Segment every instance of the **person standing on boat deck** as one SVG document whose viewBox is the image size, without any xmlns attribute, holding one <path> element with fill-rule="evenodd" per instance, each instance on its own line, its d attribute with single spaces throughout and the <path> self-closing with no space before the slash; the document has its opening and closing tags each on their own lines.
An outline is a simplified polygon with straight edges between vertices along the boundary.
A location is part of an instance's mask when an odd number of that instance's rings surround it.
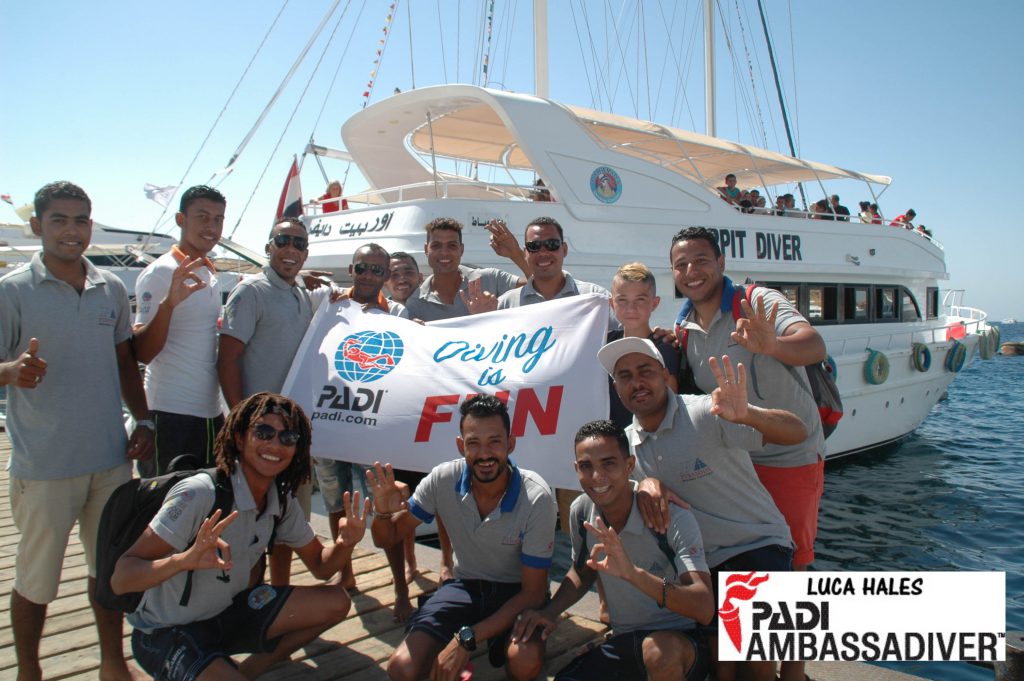
<svg viewBox="0 0 1024 681">
<path fill-rule="evenodd" d="M 12 444 L 9 499 L 14 523 L 21 534 L 17 548 L 10 611 L 19 681 L 42 679 L 39 646 L 49 603 L 56 598 L 68 536 L 77 520 L 88 567 L 88 595 L 100 636 L 100 679 L 130 680 L 122 645 L 122 613 L 104 609 L 94 600 L 98 524 L 105 502 L 117 486 L 131 478 L 130 459 L 152 455 L 153 429 L 138 367 L 132 354 L 129 301 L 124 283 L 108 271 L 96 269 L 83 255 L 91 240 L 91 200 L 81 188 L 68 182 L 55 182 L 42 187 L 34 196 L 35 212 L 29 223 L 43 245 L 29 263 L 0 278 L 0 384 L 8 390 L 6 428 Z M 130 438 L 126 436 L 121 408 L 122 398 L 136 422 Z"/>
<path fill-rule="evenodd" d="M 916 213 L 913 209 L 909 209 L 903 214 L 896 217 L 890 224 L 890 226 L 897 227 L 902 227 L 909 230 L 915 229 L 912 220 L 916 217 Z"/>
<path fill-rule="evenodd" d="M 518 467 L 509 459 L 517 441 L 510 434 L 510 419 L 505 404 L 492 395 L 476 395 L 460 405 L 460 434 L 455 441 L 463 458 L 436 465 L 406 504 L 390 465 L 377 462 L 369 475 L 377 517 L 371 526 L 375 545 L 388 548 L 407 532 L 436 516 L 444 520 L 455 554 L 454 579 L 446 582 L 417 610 L 407 624 L 406 636 L 390 657 L 386 671 L 393 680 L 414 681 L 430 676 L 434 681 L 454 681 L 462 671 L 474 650 L 486 639 L 492 666 L 506 665 L 508 679 L 534 680 L 543 668 L 544 644 L 539 635 L 527 640 L 510 641 L 511 629 L 518 615 L 528 608 L 538 609 L 546 600 L 554 537 L 555 511 L 546 482 L 536 473 Z"/>
<path fill-rule="evenodd" d="M 870 224 L 873 220 L 873 214 L 870 209 L 870 202 L 862 201 L 859 204 L 860 210 L 858 215 L 861 222 L 865 224 Z"/>
<path fill-rule="evenodd" d="M 343 192 L 343 188 L 339 180 L 332 180 L 328 185 L 325 194 L 312 201 L 321 205 L 321 209 L 324 214 L 332 213 L 349 209 L 349 205 L 346 199 L 340 198 Z"/>
<path fill-rule="evenodd" d="M 407 300 L 419 287 L 423 281 L 423 276 L 420 272 L 418 264 L 413 256 L 405 252 L 398 251 L 391 254 L 389 274 L 383 290 L 390 295 L 391 299 L 404 305 Z"/>
<path fill-rule="evenodd" d="M 627 337 L 605 345 L 597 354 L 600 364 L 612 377 L 624 405 L 635 415 L 626 431 L 631 451 L 637 458 L 638 503 L 645 522 L 656 531 L 666 533 L 671 519 L 670 501 L 685 501 L 698 521 L 714 588 L 720 571 L 789 571 L 792 563 L 792 543 L 786 521 L 755 473 L 749 452 L 760 449 L 764 443 L 794 444 L 807 438 L 807 430 L 796 415 L 781 409 L 763 409 L 748 403 L 745 365 L 733 365 L 727 356 L 710 361 L 717 388 L 709 395 L 673 395 L 667 385 L 668 374 L 660 353 L 649 339 Z M 774 663 L 745 663 L 757 681 L 774 679 Z M 730 663 L 720 663 L 718 679 L 731 679 L 734 668 Z M 716 651 L 716 621 L 706 630 L 712 654 Z"/>
<path fill-rule="evenodd" d="M 426 224 L 427 239 L 424 249 L 428 264 L 432 271 L 416 292 L 408 297 L 405 303 L 412 318 L 427 322 L 494 310 L 498 296 L 508 291 L 524 285 L 524 278 L 493 268 L 472 269 L 461 265 L 461 259 L 464 253 L 463 225 L 453 218 L 441 217 Z M 491 233 L 490 245 L 498 255 L 512 259 L 528 277 L 530 273 L 525 256 L 505 224 L 493 219 L 485 228 Z"/>
<path fill-rule="evenodd" d="M 528 282 L 522 288 L 505 293 L 498 299 L 498 309 L 514 308 L 582 294 L 596 293 L 610 299 L 610 294 L 604 287 L 588 282 L 574 279 L 571 274 L 563 270 L 564 260 L 568 253 L 568 246 L 564 239 L 563 227 L 552 217 L 537 217 L 526 227 L 524 242 L 527 261 L 532 274 Z M 568 517 L 571 503 L 581 493 L 575 490 L 557 489 L 556 494 L 562 531 L 569 535 Z M 621 327 L 610 315 L 608 331 L 613 331 Z"/>
<path fill-rule="evenodd" d="M 243 280 L 232 290 L 225 305 L 217 359 L 217 366 L 221 389 L 229 410 L 246 397 L 257 392 L 280 393 L 294 357 L 315 311 L 324 297 L 332 291 L 330 286 L 322 286 L 310 291 L 306 289 L 301 271 L 307 256 L 308 236 L 304 224 L 296 218 L 284 218 L 272 228 L 265 250 L 270 262 L 258 276 Z M 276 544 L 270 558 L 271 583 L 280 586 L 287 585 L 290 579 L 291 549 L 283 544 Z M 307 520 L 311 514 L 312 482 L 305 482 L 294 492 Z"/>
<path fill-rule="evenodd" d="M 162 681 L 192 681 L 196 679 L 238 680 L 253 679 L 345 618 L 352 604 L 346 591 L 330 584 L 278 587 L 261 583 L 259 566 L 270 535 L 293 547 L 313 577 L 325 581 L 351 561 L 352 551 L 365 532 L 369 501 L 346 493 L 347 516 L 338 523 L 336 540 L 329 548 L 322 545 L 296 503 L 292 491 L 310 475 L 310 423 L 298 404 L 277 394 L 261 392 L 245 398 L 232 409 L 215 445 L 217 476 L 231 486 L 233 501 L 230 513 L 214 510 L 216 491 L 214 479 L 204 473 L 188 477 L 169 489 L 163 505 L 136 541 L 117 561 L 110 583 L 115 593 L 144 592 L 138 608 L 127 617 L 134 628 L 131 638 L 135 660 L 148 673 Z M 181 594 L 191 578 L 191 595 L 186 605 L 181 605 Z M 230 655 L 252 653 L 238 665 Z"/>
<path fill-rule="evenodd" d="M 699 528 L 691 511 L 672 505 L 668 532 L 658 536 L 645 526 L 636 502 L 635 483 L 630 478 L 636 464 L 623 429 L 607 420 L 585 423 L 574 436 L 575 469 L 584 492 L 572 505 L 572 565 L 552 600 L 540 610 L 526 610 L 513 628 L 513 639 L 530 639 L 537 628 L 546 640 L 559 624 L 561 613 L 583 597 L 596 580 L 601 585 L 610 609 L 611 637 L 589 647 L 555 675 L 555 681 L 588 681 L 601 678 L 622 681 L 704 681 L 710 666 L 710 653 L 696 623 L 709 624 L 714 614 L 715 602 Z"/>
<path fill-rule="evenodd" d="M 725 176 L 725 186 L 717 188 L 721 194 L 723 199 L 730 203 L 737 204 L 741 198 L 741 192 L 737 186 L 737 179 L 735 175 L 730 173 Z"/>
<path fill-rule="evenodd" d="M 217 366 L 217 323 L 221 310 L 221 299 L 215 267 L 207 257 L 221 237 L 226 206 L 226 198 L 216 189 L 202 185 L 189 188 L 182 196 L 175 220 L 181 231 L 181 239 L 170 250 L 144 269 L 136 283 L 137 309 L 134 328 L 136 358 L 146 365 L 145 388 L 156 426 L 156 455 L 138 463 L 140 476 L 150 477 L 166 473 L 169 462 L 178 455 L 192 454 L 205 466 L 212 465 L 214 440 L 223 420 L 221 410 Z"/>
<path fill-rule="evenodd" d="M 837 216 L 836 219 L 840 221 L 849 221 L 850 212 L 848 208 L 840 204 L 840 197 L 836 194 L 830 195 L 830 201 L 832 212 Z"/>
<path fill-rule="evenodd" d="M 805 570 L 813 561 L 819 509 L 824 483 L 825 441 L 818 409 L 810 389 L 804 366 L 825 360 L 827 354 L 824 340 L 784 295 L 770 288 L 754 287 L 751 301 L 741 300 L 742 318 L 735 320 L 732 312 L 737 288 L 725 274 L 725 260 L 714 233 L 695 226 L 676 233 L 669 253 L 676 287 L 687 296 L 677 318 L 677 334 L 685 343 L 686 362 L 692 369 L 696 386 L 707 393 L 715 388 L 715 375 L 707 358 L 726 354 L 749 369 L 749 401 L 758 407 L 783 409 L 795 413 L 807 426 L 808 436 L 799 443 L 769 445 L 750 455 L 759 478 L 786 519 L 797 547 L 793 557 L 794 570 Z M 782 679 L 803 679 L 802 670 Z M 741 287 L 741 296 L 746 297 L 746 289 Z"/>
</svg>

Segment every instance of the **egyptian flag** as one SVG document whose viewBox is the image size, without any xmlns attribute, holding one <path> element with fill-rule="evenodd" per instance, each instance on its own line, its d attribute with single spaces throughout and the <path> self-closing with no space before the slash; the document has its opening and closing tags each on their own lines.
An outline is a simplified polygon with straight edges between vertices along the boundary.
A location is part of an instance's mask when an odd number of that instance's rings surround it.
<svg viewBox="0 0 1024 681">
<path fill-rule="evenodd" d="M 13 202 L 11 196 L 8 194 L 3 194 L 1 195 L 0 196 L 0 200 L 13 206 Z"/>
<path fill-rule="evenodd" d="M 278 205 L 276 219 L 279 220 L 285 217 L 301 217 L 302 213 L 302 202 L 299 171 L 297 160 L 293 156 L 293 163 L 289 171 Z"/>
</svg>

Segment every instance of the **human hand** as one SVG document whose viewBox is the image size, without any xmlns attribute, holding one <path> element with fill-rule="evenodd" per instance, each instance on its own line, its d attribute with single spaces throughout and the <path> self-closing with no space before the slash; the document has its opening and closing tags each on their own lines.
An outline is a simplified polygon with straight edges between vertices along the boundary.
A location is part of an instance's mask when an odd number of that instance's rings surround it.
<svg viewBox="0 0 1024 681">
<path fill-rule="evenodd" d="M 477 314 L 496 310 L 498 303 L 497 298 L 489 292 L 482 289 L 482 282 L 479 278 L 467 282 L 467 292 L 461 291 L 459 293 L 466 307 L 470 314 Z"/>
<path fill-rule="evenodd" d="M 367 519 L 370 509 L 370 500 L 366 499 L 360 504 L 360 491 L 351 492 L 347 491 L 343 494 L 343 504 L 346 511 L 345 515 L 338 520 L 338 532 L 336 542 L 346 546 L 355 546 L 363 538 L 366 528 Z"/>
<path fill-rule="evenodd" d="M 667 329 L 659 327 L 654 327 L 652 330 L 653 342 L 658 343 L 668 343 L 678 348 L 681 345 L 679 339 L 672 329 Z"/>
<path fill-rule="evenodd" d="M 741 300 L 741 306 L 744 316 L 736 321 L 736 330 L 730 334 L 732 340 L 753 353 L 774 356 L 778 342 L 775 326 L 780 302 L 775 302 L 769 313 L 766 309 L 763 297 L 758 297 L 755 310 L 747 299 Z"/>
<path fill-rule="evenodd" d="M 39 345 L 38 339 L 31 338 L 27 349 L 13 361 L 3 365 L 6 380 L 5 384 L 27 389 L 35 389 L 47 374 L 47 362 L 38 357 Z"/>
<path fill-rule="evenodd" d="M 495 219 L 490 221 L 485 227 L 492 235 L 489 242 L 491 247 L 497 255 L 514 260 L 522 254 L 522 250 L 516 238 L 511 232 L 504 221 Z"/>
<path fill-rule="evenodd" d="M 642 518 L 647 527 L 662 533 L 666 532 L 670 517 L 668 506 L 669 501 L 667 497 L 666 490 L 660 480 L 649 477 L 638 483 L 637 492 L 637 503 Z"/>
<path fill-rule="evenodd" d="M 558 625 L 561 620 L 557 617 L 552 618 L 542 610 L 527 609 L 518 615 L 512 628 L 511 641 L 517 643 L 529 641 L 538 628 L 541 632 L 540 636 L 541 641 L 545 641 Z"/>
<path fill-rule="evenodd" d="M 748 401 L 746 381 L 746 370 L 742 363 L 737 364 L 735 373 L 728 356 L 723 356 L 721 360 L 721 366 L 715 357 L 709 357 L 709 364 L 718 386 L 711 394 L 712 400 L 711 413 L 731 422 L 741 422 L 746 417 L 748 410 Z"/>
<path fill-rule="evenodd" d="M 173 272 L 169 289 L 165 301 L 173 308 L 188 298 L 194 293 L 207 287 L 206 283 L 196 274 L 195 270 L 204 266 L 204 257 L 192 258 L 186 257 Z"/>
<path fill-rule="evenodd" d="M 308 270 L 302 270 L 299 274 L 302 278 L 305 287 L 309 290 L 315 290 L 321 286 L 330 285 L 332 273 L 330 271 Z"/>
<path fill-rule="evenodd" d="M 381 515 L 389 515 L 404 509 L 408 506 L 403 497 L 402 489 L 395 480 L 393 468 L 390 463 L 383 465 L 379 462 L 375 462 L 372 468 L 366 471 L 366 477 L 370 492 L 374 500 L 373 506 L 376 514 Z"/>
<path fill-rule="evenodd" d="M 437 657 L 430 673 L 430 681 L 455 681 L 466 665 L 470 657 L 470 653 L 460 645 L 456 639 L 452 639 Z"/>
<path fill-rule="evenodd" d="M 330 295 L 329 296 L 329 302 L 332 304 L 345 300 L 349 298 L 349 289 L 332 286 Z"/>
<path fill-rule="evenodd" d="M 204 519 L 192 545 L 183 552 L 184 562 L 187 570 L 211 569 L 230 570 L 232 566 L 230 545 L 221 538 L 221 534 L 238 516 L 237 510 L 232 512 L 221 520 L 222 509 L 216 509 L 210 517 Z"/>
<path fill-rule="evenodd" d="M 612 576 L 627 580 L 634 566 L 614 529 L 606 526 L 599 516 L 593 524 L 585 522 L 583 526 L 599 540 L 592 548 L 587 564 L 592 569 L 599 572 L 605 572 Z M 599 559 L 600 554 L 604 554 L 604 559 Z"/>
<path fill-rule="evenodd" d="M 127 451 L 127 457 L 132 460 L 146 460 L 150 458 L 154 449 L 154 444 L 155 438 L 154 433 L 150 428 L 143 426 L 136 426 L 133 430 L 129 439 Z"/>
</svg>

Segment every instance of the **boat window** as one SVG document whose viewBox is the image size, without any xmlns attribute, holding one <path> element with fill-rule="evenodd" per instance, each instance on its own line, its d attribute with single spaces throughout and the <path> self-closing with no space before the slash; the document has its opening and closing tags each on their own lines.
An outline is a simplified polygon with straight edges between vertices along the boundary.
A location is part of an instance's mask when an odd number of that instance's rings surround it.
<svg viewBox="0 0 1024 681">
<path fill-rule="evenodd" d="M 939 317 L 939 291 L 938 287 L 928 287 L 926 291 L 927 319 L 933 319 Z"/>
<path fill-rule="evenodd" d="M 900 319 L 903 321 L 920 321 L 921 317 L 917 303 L 912 293 L 907 288 L 901 288 L 901 310 Z"/>
<path fill-rule="evenodd" d="M 798 284 L 784 284 L 776 286 L 771 286 L 784 295 L 789 302 L 795 307 L 799 309 L 800 305 L 799 297 L 800 287 Z"/>
<path fill-rule="evenodd" d="M 868 287 L 864 286 L 850 287 L 844 287 L 843 306 L 843 319 L 856 322 L 868 322 L 870 318 Z"/>
<path fill-rule="evenodd" d="M 889 321 L 897 319 L 898 311 L 896 305 L 896 287 L 877 287 L 875 290 L 875 302 L 876 320 L 881 321 Z"/>
<path fill-rule="evenodd" d="M 834 322 L 839 320 L 839 298 L 837 285 L 824 285 L 812 284 L 807 286 L 808 296 L 807 318 L 813 323 Z"/>
</svg>

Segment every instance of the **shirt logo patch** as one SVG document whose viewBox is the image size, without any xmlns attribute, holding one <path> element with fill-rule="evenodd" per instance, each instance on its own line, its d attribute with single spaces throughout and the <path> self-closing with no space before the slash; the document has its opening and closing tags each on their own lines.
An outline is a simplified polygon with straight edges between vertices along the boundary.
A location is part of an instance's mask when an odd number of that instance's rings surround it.
<svg viewBox="0 0 1024 681">
<path fill-rule="evenodd" d="M 682 473 L 680 476 L 681 480 L 686 481 L 691 481 L 709 475 L 714 471 L 709 467 L 700 458 L 696 458 L 691 471 Z"/>
<path fill-rule="evenodd" d="M 98 321 L 101 326 L 114 326 L 116 323 L 116 314 L 114 309 L 110 309 L 108 314 L 103 314 L 99 315 Z"/>
<path fill-rule="evenodd" d="M 270 585 L 264 584 L 252 590 L 248 597 L 248 607 L 253 610 L 260 610 L 275 599 L 277 595 L 276 589 Z"/>
<path fill-rule="evenodd" d="M 504 536 L 501 541 L 502 545 L 511 546 L 515 546 L 521 544 L 524 536 L 524 532 L 521 532 L 517 534 L 512 534 Z"/>
</svg>

